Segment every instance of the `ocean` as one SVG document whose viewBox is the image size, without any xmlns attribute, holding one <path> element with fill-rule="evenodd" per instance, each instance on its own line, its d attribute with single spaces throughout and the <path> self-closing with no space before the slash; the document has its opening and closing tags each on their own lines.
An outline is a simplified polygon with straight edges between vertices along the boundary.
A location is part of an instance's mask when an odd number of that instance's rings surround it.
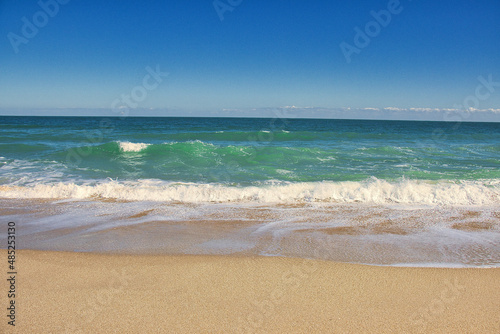
<svg viewBox="0 0 500 334">
<path fill-rule="evenodd" d="M 466 123 L 358 120 L 259 118 L 15 117 L 0 117 L 0 203 L 4 220 L 17 220 L 26 225 L 24 248 L 88 251 L 250 254 L 285 256 L 318 257 L 321 252 L 325 258 L 339 261 L 391 265 L 498 266 L 500 261 L 500 123 Z"/>
</svg>

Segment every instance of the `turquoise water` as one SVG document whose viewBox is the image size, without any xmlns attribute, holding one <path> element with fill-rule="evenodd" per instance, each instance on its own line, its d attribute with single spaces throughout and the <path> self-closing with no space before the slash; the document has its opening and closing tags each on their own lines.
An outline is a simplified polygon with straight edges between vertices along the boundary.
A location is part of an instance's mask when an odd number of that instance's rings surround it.
<svg viewBox="0 0 500 334">
<path fill-rule="evenodd" d="M 0 117 L 0 186 L 0 197 L 110 197 L 141 200 L 222 201 L 244 200 L 249 201 L 316 200 L 325 201 L 386 201 L 410 203 L 473 204 L 497 204 L 500 197 L 500 123 L 473 123 L 292 119 L 192 118 L 131 118 L 65 117 Z"/>
</svg>

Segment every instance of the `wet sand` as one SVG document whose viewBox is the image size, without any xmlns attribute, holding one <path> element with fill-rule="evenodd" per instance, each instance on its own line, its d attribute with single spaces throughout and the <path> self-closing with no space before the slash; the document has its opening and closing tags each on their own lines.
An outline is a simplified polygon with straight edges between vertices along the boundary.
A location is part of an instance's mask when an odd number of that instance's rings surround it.
<svg viewBox="0 0 500 334">
<path fill-rule="evenodd" d="M 486 269 L 412 268 L 381 267 L 281 257 L 129 255 L 120 255 L 20 250 L 17 254 L 17 271 L 16 326 L 14 331 L 7 326 L 7 319 L 4 315 L 0 327 L 1 333 L 289 333 L 498 333 L 500 329 L 500 268 Z M 2 278 L 0 300 L 3 308 L 7 303 L 7 282 Z M 0 254 L 6 260 L 6 250 L 1 250 Z"/>
<path fill-rule="evenodd" d="M 403 264 L 424 265 L 433 264 L 453 266 L 459 265 L 476 267 L 487 266 L 500 267 L 500 222 L 498 208 L 478 208 L 394 207 L 354 204 L 304 204 L 299 206 L 198 203 L 117 202 L 91 200 L 79 201 L 57 200 L 26 200 L 0 199 L 0 214 L 3 220 L 15 222 L 21 248 L 34 250 L 108 253 L 136 255 L 238 255 L 253 256 L 262 255 L 307 258 L 365 264 L 399 265 Z M 6 243 L 6 234 L 0 234 L 0 244 Z"/>
</svg>

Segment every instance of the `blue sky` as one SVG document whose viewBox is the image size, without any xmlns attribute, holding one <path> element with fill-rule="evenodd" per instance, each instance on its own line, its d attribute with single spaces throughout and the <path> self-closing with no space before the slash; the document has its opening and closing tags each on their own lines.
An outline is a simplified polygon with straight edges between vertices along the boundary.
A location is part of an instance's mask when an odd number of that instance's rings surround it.
<svg viewBox="0 0 500 334">
<path fill-rule="evenodd" d="M 0 0 L 0 109 L 9 113 L 28 113 L 33 110 L 69 110 L 75 108 L 95 114 L 132 92 L 136 93 L 135 107 L 143 109 L 171 110 L 192 115 L 205 115 L 225 109 L 234 110 L 234 115 L 246 115 L 254 110 L 291 106 L 314 108 L 378 108 L 393 107 L 412 112 L 409 108 L 452 108 L 466 101 L 477 109 L 500 109 L 500 86 L 493 85 L 489 95 L 486 87 L 480 88 L 481 99 L 474 99 L 481 77 L 500 83 L 500 2 L 496 0 L 473 1 L 457 0 L 420 0 L 360 1 L 218 0 L 219 11 L 212 0 L 172 1 L 71 1 L 42 0 L 52 10 L 57 2 L 58 13 L 45 14 L 37 1 Z M 355 47 L 356 26 L 362 31 L 376 19 L 369 13 L 385 10 L 394 9 L 389 23 L 371 31 L 369 45 L 357 48 L 348 64 L 340 46 L 343 42 Z M 144 89 L 143 80 L 148 74 L 147 67 L 168 73 L 154 89 Z M 23 25 L 37 21 L 40 27 L 34 36 L 23 35 Z"/>
</svg>

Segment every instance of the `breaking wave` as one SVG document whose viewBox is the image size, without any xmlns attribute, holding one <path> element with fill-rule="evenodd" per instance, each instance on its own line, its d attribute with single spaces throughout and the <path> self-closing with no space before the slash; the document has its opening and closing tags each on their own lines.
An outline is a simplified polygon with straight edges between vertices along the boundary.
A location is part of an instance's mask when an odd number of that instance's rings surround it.
<svg viewBox="0 0 500 334">
<path fill-rule="evenodd" d="M 277 203 L 312 202 L 389 204 L 393 203 L 425 205 L 500 205 L 500 180 L 474 181 L 438 181 L 404 180 L 390 182 L 374 178 L 360 182 L 349 181 L 337 182 L 263 182 L 250 186 L 241 187 L 215 183 L 175 183 L 157 180 L 123 181 L 107 181 L 77 184 L 73 183 L 43 183 L 30 186 L 0 186 L 0 197 L 9 198 L 94 199 L 107 198 L 121 200 L 138 201 L 185 202 L 193 203 L 214 202 L 228 203 L 233 202 Z"/>
</svg>

